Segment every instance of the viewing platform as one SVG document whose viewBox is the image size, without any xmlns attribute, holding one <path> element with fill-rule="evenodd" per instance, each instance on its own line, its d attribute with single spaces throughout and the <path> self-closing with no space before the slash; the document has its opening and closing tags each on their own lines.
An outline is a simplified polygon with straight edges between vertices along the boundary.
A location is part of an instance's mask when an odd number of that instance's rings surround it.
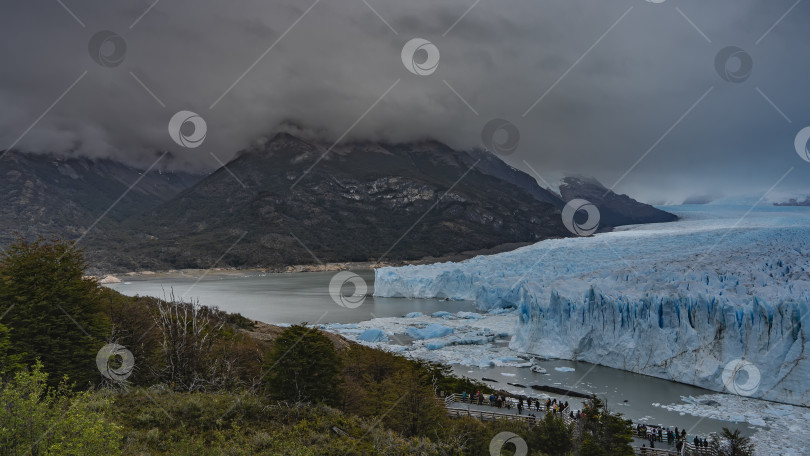
<svg viewBox="0 0 810 456">
<path fill-rule="evenodd" d="M 523 422 L 530 426 L 534 425 L 543 418 L 545 414 L 555 412 L 546 407 L 546 402 L 541 400 L 539 408 L 535 406 L 534 400 L 531 407 L 525 406 L 519 414 L 517 406 L 518 400 L 510 397 L 506 397 L 500 408 L 490 402 L 489 395 L 484 396 L 480 404 L 472 395 L 467 395 L 465 402 L 463 394 L 453 393 L 444 397 L 439 397 L 435 399 L 444 405 L 449 416 L 454 417 L 466 416 L 485 421 L 505 420 Z M 655 440 L 656 448 L 644 447 L 646 440 L 634 433 L 634 449 L 637 455 L 652 456 L 716 456 L 716 452 L 709 448 L 697 448 L 692 442 L 684 441 L 679 452 L 676 448 L 676 444 L 668 444 L 665 437 L 663 441 Z M 578 420 L 571 416 L 570 404 L 569 407 L 556 411 L 569 426 Z"/>
</svg>

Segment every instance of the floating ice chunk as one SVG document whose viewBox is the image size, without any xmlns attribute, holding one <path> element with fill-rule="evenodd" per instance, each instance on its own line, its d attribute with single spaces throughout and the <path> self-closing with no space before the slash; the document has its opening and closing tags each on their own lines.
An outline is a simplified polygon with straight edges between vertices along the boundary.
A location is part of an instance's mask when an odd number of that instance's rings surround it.
<svg viewBox="0 0 810 456">
<path fill-rule="evenodd" d="M 423 316 L 423 313 L 421 312 L 411 312 L 407 314 L 406 313 L 405 318 L 415 318 Z"/>
<path fill-rule="evenodd" d="M 451 341 L 445 340 L 441 340 L 437 341 L 433 341 L 425 343 L 425 347 L 429 350 L 436 350 L 441 349 L 451 344 Z"/>
<path fill-rule="evenodd" d="M 444 337 L 453 333 L 455 329 L 436 323 L 428 325 L 427 327 L 421 329 L 416 327 L 409 327 L 406 331 L 407 335 L 415 339 L 430 339 Z"/>
<path fill-rule="evenodd" d="M 517 375 L 513 373 L 500 373 L 500 375 L 508 377 L 514 377 Z"/>
<path fill-rule="evenodd" d="M 352 323 L 348 324 L 334 323 L 328 324 L 323 324 L 319 326 L 320 329 L 330 331 L 336 331 L 350 329 L 359 329 L 358 324 Z"/>
<path fill-rule="evenodd" d="M 526 361 L 522 358 L 511 356 L 503 356 L 505 357 L 500 357 L 496 359 L 499 362 L 504 363 L 522 362 Z"/>
<path fill-rule="evenodd" d="M 456 317 L 455 315 L 449 312 L 445 311 L 438 311 L 434 313 L 433 312 L 432 317 L 436 318 L 451 319 L 455 319 Z"/>
<path fill-rule="evenodd" d="M 575 372 L 575 370 L 574 368 L 566 367 L 555 367 L 554 369 L 559 372 Z"/>
<path fill-rule="evenodd" d="M 458 337 L 455 342 L 456 345 L 483 345 L 491 341 L 489 337 L 485 336 L 470 336 L 466 337 Z"/>
<path fill-rule="evenodd" d="M 469 319 L 474 319 L 476 320 L 484 318 L 484 316 L 478 313 L 472 312 L 459 311 L 456 315 L 458 318 Z"/>
<path fill-rule="evenodd" d="M 499 315 L 511 313 L 516 311 L 516 309 L 511 307 L 506 308 L 502 308 L 498 307 L 499 308 L 494 308 L 490 309 L 487 313 L 491 315 Z"/>
<path fill-rule="evenodd" d="M 384 331 L 377 329 L 367 329 L 358 336 L 358 340 L 369 342 L 387 342 L 388 338 Z"/>
</svg>

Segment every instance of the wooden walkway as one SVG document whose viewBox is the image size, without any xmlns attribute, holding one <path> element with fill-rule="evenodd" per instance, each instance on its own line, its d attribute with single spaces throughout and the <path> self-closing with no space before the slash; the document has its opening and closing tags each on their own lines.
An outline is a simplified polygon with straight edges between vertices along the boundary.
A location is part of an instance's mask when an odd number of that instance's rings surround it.
<svg viewBox="0 0 810 456">
<path fill-rule="evenodd" d="M 506 406 L 499 408 L 489 404 L 489 400 L 485 399 L 481 406 L 474 402 L 462 402 L 462 395 L 453 393 L 443 398 L 436 399 L 443 402 L 447 410 L 449 416 L 454 417 L 468 416 L 479 419 L 483 421 L 505 420 L 523 422 L 532 425 L 542 418 L 548 411 L 542 401 L 539 409 L 526 407 L 520 415 L 517 411 L 517 405 L 518 401 L 512 398 L 505 398 L 509 403 L 509 407 Z M 570 407 L 558 412 L 566 424 L 570 424 L 575 420 L 570 415 Z M 538 416 L 530 416 L 531 413 Z M 468 401 L 472 398 L 467 396 Z"/>
<path fill-rule="evenodd" d="M 685 443 L 685 444 L 680 452 L 674 449 L 652 448 L 636 448 L 636 455 L 653 456 L 715 456 L 718 454 L 709 448 L 697 448 L 691 443 Z"/>
<path fill-rule="evenodd" d="M 517 413 L 517 400 L 510 398 L 505 398 L 509 403 L 510 407 L 498 408 L 490 404 L 488 397 L 479 406 L 469 394 L 466 402 L 462 401 L 463 395 L 454 393 L 442 398 L 437 396 L 436 400 L 443 404 L 447 410 L 448 415 L 452 417 L 460 417 L 465 416 L 479 419 L 483 421 L 506 420 L 511 421 L 524 422 L 531 426 L 537 423 L 548 411 L 543 400 L 539 409 L 526 407 L 521 414 Z M 697 448 L 691 443 L 685 442 L 680 452 L 673 447 L 665 448 L 647 448 L 635 447 L 636 454 L 646 456 L 716 456 L 715 452 L 708 448 Z M 565 422 L 570 425 L 576 420 L 570 416 L 570 407 L 558 412 Z M 657 442 L 657 444 L 668 446 L 665 442 Z M 534 413 L 538 416 L 528 416 Z"/>
</svg>

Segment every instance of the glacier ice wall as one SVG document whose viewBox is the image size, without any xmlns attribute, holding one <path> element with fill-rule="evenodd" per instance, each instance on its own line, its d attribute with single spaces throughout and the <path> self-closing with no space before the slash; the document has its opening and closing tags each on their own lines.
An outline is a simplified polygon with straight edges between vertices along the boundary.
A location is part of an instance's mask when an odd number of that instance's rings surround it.
<svg viewBox="0 0 810 456">
<path fill-rule="evenodd" d="M 542 356 L 590 362 L 721 391 L 729 390 L 724 370 L 740 359 L 752 364 L 760 375 L 755 389 L 743 392 L 754 397 L 800 405 L 810 405 L 810 362 L 805 352 L 810 329 L 810 210 L 803 208 L 759 208 L 745 216 L 746 208 L 725 207 L 675 208 L 683 220 L 673 223 L 632 227 L 587 238 L 548 240 L 504 254 L 477 257 L 463 262 L 377 269 L 374 295 L 474 300 L 479 308 L 518 307 L 520 316 L 510 348 Z M 730 379 L 745 384 L 750 371 Z"/>
<path fill-rule="evenodd" d="M 530 299 L 520 303 L 520 322 L 510 348 L 551 357 L 585 361 L 690 384 L 718 391 L 724 391 L 723 371 L 728 364 L 739 359 L 752 363 L 760 373 L 759 384 L 750 396 L 805 406 L 810 403 L 810 362 L 804 352 L 810 329 L 799 321 L 809 308 L 806 303 L 788 302 L 775 306 L 754 299 L 752 306 L 742 309 L 705 296 L 652 296 L 630 300 L 607 297 L 591 288 L 582 299 L 572 300 L 553 292 L 547 305 Z"/>
</svg>

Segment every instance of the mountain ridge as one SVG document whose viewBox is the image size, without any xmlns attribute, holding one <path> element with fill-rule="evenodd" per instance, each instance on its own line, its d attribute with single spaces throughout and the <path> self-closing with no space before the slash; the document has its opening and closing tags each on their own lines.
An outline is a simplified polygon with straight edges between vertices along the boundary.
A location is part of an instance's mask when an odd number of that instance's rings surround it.
<svg viewBox="0 0 810 456">
<path fill-rule="evenodd" d="M 23 235 L 53 235 L 82 240 L 94 273 L 181 269 L 205 269 L 210 267 L 273 268 L 304 264 L 352 262 L 373 264 L 387 259 L 395 262 L 454 257 L 530 244 L 543 239 L 571 236 L 562 223 L 560 210 L 570 198 L 586 196 L 603 211 L 602 225 L 605 229 L 622 224 L 669 221 L 664 212 L 608 191 L 593 178 L 564 178 L 560 195 L 539 185 L 533 177 L 484 150 L 455 150 L 440 142 L 428 139 L 409 143 L 352 142 L 333 146 L 305 140 L 288 133 L 279 134 L 236 153 L 228 163 L 207 175 L 141 171 L 110 160 L 63 159 L 14 153 L 0 168 L 9 192 L 24 174 L 23 184 L 37 187 L 38 219 L 52 221 L 29 224 Z M 31 199 L 10 199 L 0 209 L 14 225 L 22 226 L 27 220 L 20 213 Z M 113 200 L 126 192 L 119 205 Z"/>
<path fill-rule="evenodd" d="M 110 159 L 69 158 L 9 151 L 0 160 L 0 194 L 5 195 L 0 206 L 0 245 L 7 245 L 18 235 L 26 238 L 59 236 L 71 238 L 82 236 L 97 220 L 100 229 L 112 229 L 123 220 L 140 211 L 144 211 L 170 198 L 203 177 L 189 173 L 154 171 L 144 175 L 144 171 Z"/>
<path fill-rule="evenodd" d="M 660 223 L 676 221 L 679 217 L 668 212 L 658 209 L 651 205 L 639 202 L 624 194 L 617 194 L 606 187 L 593 177 L 577 176 L 571 176 L 563 178 L 559 189 L 561 197 L 566 201 L 574 199 L 585 199 L 598 207 L 600 214 L 600 227 L 611 227 L 647 223 Z"/>
<path fill-rule="evenodd" d="M 145 214 L 127 222 L 125 232 L 141 235 L 138 242 L 113 254 L 108 266 L 126 269 L 207 268 L 234 243 L 220 264 L 243 267 L 341 261 L 376 261 L 386 259 L 415 259 L 481 249 L 514 242 L 535 242 L 545 238 L 567 236 L 556 207 L 538 200 L 521 188 L 478 169 L 480 162 L 469 154 L 431 140 L 408 144 L 348 143 L 329 150 L 288 134 L 279 134 L 264 144 L 241 152 L 222 168 Z M 108 235 L 96 239 L 99 245 L 121 243 L 121 237 Z M 157 252 L 153 261 L 126 258 L 134 252 L 142 258 L 147 251 Z"/>
</svg>

